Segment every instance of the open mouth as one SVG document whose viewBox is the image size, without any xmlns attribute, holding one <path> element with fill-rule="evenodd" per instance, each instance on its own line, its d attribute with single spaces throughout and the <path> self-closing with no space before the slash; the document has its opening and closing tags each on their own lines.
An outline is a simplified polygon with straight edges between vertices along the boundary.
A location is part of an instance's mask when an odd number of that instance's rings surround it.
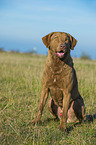
<svg viewBox="0 0 96 145">
<path fill-rule="evenodd" d="M 64 54 L 63 50 L 62 50 L 58 52 L 56 52 L 56 56 L 57 56 L 61 58 L 63 57 L 65 53 Z"/>
</svg>

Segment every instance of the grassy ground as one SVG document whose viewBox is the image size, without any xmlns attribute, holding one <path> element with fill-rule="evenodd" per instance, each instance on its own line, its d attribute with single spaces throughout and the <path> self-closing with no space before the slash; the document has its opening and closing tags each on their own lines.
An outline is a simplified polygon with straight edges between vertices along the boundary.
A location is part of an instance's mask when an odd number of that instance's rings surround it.
<svg viewBox="0 0 96 145">
<path fill-rule="evenodd" d="M 83 145 L 96 144 L 96 120 L 90 123 L 83 123 L 72 128 L 69 133 L 65 134 L 59 130 L 59 121 L 57 122 L 52 120 L 48 122 L 45 120 L 48 118 L 53 118 L 48 111 L 45 106 L 44 112 L 41 119 L 42 123 L 38 125 L 33 126 L 32 124 L 28 124 L 34 117 L 36 113 L 38 106 L 40 97 L 40 93 L 42 88 L 41 79 L 42 81 L 42 75 L 46 58 L 45 56 L 36 56 L 29 54 L 9 53 L 5 53 L 1 52 L 0 55 L 0 145 L 9 145 L 13 144 L 20 145 L 24 144 L 27 145 L 64 145 Z M 86 109 L 87 114 L 96 114 L 96 60 L 86 60 L 74 59 L 75 67 L 77 74 L 80 92 L 83 97 L 85 101 Z M 67 127 L 73 126 L 70 123 Z"/>
</svg>

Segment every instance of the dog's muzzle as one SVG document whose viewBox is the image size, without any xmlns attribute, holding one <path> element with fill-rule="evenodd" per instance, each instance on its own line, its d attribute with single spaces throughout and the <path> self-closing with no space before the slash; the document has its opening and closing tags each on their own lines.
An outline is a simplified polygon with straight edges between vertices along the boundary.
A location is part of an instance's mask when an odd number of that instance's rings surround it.
<svg viewBox="0 0 96 145">
<path fill-rule="evenodd" d="M 66 46 L 66 44 L 60 44 L 60 51 L 56 51 L 55 55 L 56 53 L 56 57 L 57 55 L 59 58 L 63 58 L 65 54 Z"/>
<path fill-rule="evenodd" d="M 64 54 L 63 50 L 62 50 L 58 52 L 56 52 L 56 56 L 60 57 L 60 58 L 64 57 L 65 52 Z"/>
</svg>

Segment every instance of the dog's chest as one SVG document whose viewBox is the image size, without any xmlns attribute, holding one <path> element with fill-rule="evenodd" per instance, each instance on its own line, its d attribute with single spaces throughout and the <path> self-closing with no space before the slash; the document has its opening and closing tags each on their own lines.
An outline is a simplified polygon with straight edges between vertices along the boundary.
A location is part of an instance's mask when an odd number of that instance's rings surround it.
<svg viewBox="0 0 96 145">
<path fill-rule="evenodd" d="M 60 74 L 55 74 L 51 75 L 51 79 L 50 77 L 51 84 L 50 82 L 49 85 L 50 93 L 56 104 L 62 107 L 62 101 L 64 96 L 63 91 L 64 91 L 65 93 L 66 89 L 70 92 L 72 88 L 73 84 L 73 74 L 71 70 L 67 72 L 63 72 Z"/>
<path fill-rule="evenodd" d="M 43 77 L 43 82 L 42 82 L 44 87 L 47 88 L 49 88 L 52 99 L 53 98 L 56 104 L 56 101 L 58 105 L 59 103 L 59 106 L 62 106 L 62 100 L 64 96 L 63 91 L 66 91 L 66 88 L 69 93 L 72 89 L 73 83 L 73 71 L 72 67 L 67 67 L 63 69 L 63 67 L 61 70 L 57 71 L 51 71 L 53 70 L 49 67 L 47 67 L 44 72 Z"/>
<path fill-rule="evenodd" d="M 62 108 L 63 96 L 63 91 L 58 88 L 50 87 L 50 94 L 54 101 L 57 106 L 61 106 Z"/>
<path fill-rule="evenodd" d="M 69 68 L 65 69 L 59 72 L 60 71 L 56 72 L 49 71 L 49 75 L 47 76 L 49 76 L 48 80 L 46 80 L 48 84 L 49 88 L 51 87 L 55 89 L 57 88 L 61 90 L 63 90 L 67 88 L 70 88 L 70 85 L 72 85 L 73 79 L 73 73 L 72 68 L 67 69 Z"/>
</svg>

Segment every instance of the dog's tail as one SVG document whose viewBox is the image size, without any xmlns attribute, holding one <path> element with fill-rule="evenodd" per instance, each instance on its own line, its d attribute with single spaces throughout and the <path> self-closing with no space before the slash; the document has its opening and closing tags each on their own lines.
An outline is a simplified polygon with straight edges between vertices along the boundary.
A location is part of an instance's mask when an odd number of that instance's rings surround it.
<svg viewBox="0 0 96 145">
<path fill-rule="evenodd" d="M 96 114 L 92 115 L 86 115 L 85 119 L 83 120 L 89 122 L 93 122 L 96 118 Z"/>
</svg>

